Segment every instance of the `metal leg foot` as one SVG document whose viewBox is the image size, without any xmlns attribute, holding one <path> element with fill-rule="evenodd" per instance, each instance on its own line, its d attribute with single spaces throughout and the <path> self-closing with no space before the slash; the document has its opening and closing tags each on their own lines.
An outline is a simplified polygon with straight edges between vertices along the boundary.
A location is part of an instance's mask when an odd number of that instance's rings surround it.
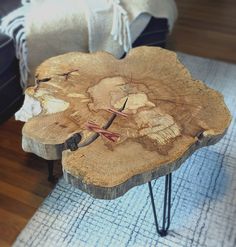
<svg viewBox="0 0 236 247">
<path fill-rule="evenodd" d="M 148 182 L 149 189 L 151 200 L 154 218 L 157 233 L 162 237 L 167 235 L 170 224 L 171 203 L 171 191 L 172 179 L 172 175 L 171 173 L 165 176 L 165 187 L 164 198 L 163 215 L 162 228 L 160 228 L 158 223 L 156 211 L 153 194 L 151 182 Z"/>
<path fill-rule="evenodd" d="M 54 165 L 54 161 L 53 160 L 49 160 L 48 163 L 48 181 L 53 182 L 55 181 L 55 178 L 53 174 Z"/>
</svg>

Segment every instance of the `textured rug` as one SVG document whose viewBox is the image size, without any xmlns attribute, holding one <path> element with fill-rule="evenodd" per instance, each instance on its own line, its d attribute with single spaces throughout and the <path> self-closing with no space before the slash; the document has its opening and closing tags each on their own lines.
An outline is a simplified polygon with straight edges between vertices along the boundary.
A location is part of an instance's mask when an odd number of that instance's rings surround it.
<svg viewBox="0 0 236 247">
<path fill-rule="evenodd" d="M 233 116 L 233 121 L 226 136 L 216 145 L 201 149 L 185 162 L 180 169 L 173 173 L 172 202 L 172 211 L 170 231 L 167 237 L 159 237 L 156 233 L 148 188 L 147 184 L 133 188 L 122 197 L 111 201 L 97 200 L 67 184 L 62 178 L 51 193 L 46 199 L 21 233 L 14 244 L 15 247 L 26 246 L 49 246 L 108 247 L 136 246 L 141 247 L 153 246 L 184 247 L 197 247 L 201 246 L 214 247 L 236 247 L 236 127 L 235 123 L 236 113 L 236 65 L 195 57 L 179 53 L 179 57 L 190 70 L 195 77 L 204 81 L 210 86 L 222 92 Z M 164 177 L 152 182 L 158 217 L 162 215 L 161 205 L 163 201 Z"/>
</svg>

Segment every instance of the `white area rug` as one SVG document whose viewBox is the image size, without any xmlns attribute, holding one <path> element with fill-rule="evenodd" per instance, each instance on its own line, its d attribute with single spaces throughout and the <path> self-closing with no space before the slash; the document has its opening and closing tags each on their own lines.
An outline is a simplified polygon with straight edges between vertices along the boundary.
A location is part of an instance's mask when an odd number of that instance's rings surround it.
<svg viewBox="0 0 236 247">
<path fill-rule="evenodd" d="M 107 247 L 121 247 L 129 246 L 146 247 L 150 246 L 187 247 L 221 247 L 236 247 L 236 127 L 235 123 L 236 115 L 236 65 L 229 64 L 182 54 L 178 54 L 180 58 L 190 70 L 195 78 L 203 80 L 210 86 L 222 92 L 233 116 L 233 120 L 227 135 L 216 145 L 199 150 L 190 158 L 185 163 L 180 169 L 173 173 L 172 196 L 172 213 L 170 231 L 167 237 L 159 237 L 156 233 L 148 188 L 147 184 L 132 189 L 122 197 L 115 200 L 107 201 L 94 199 L 88 195 L 74 188 L 61 179 L 53 191 L 46 199 L 18 237 L 14 245 L 15 247 L 26 246 L 50 246 Z M 158 215 L 162 215 L 161 205 L 163 201 L 164 183 L 164 177 L 153 182 L 153 189 Z"/>
</svg>

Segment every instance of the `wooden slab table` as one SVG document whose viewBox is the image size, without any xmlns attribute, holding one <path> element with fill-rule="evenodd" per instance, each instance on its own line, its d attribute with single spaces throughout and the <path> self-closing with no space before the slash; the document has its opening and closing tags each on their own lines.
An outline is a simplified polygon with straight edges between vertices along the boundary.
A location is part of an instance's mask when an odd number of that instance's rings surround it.
<svg viewBox="0 0 236 247">
<path fill-rule="evenodd" d="M 17 117 L 26 122 L 23 128 L 22 146 L 25 151 L 33 153 L 50 161 L 50 172 L 52 172 L 52 160 L 62 159 L 64 178 L 68 182 L 96 198 L 105 199 L 113 199 L 122 195 L 132 187 L 148 182 L 157 232 L 162 236 L 166 235 L 170 222 L 171 192 L 171 173 L 179 167 L 197 148 L 216 143 L 224 135 L 231 121 L 231 117 L 221 94 L 206 86 L 203 82 L 193 79 L 188 71 L 178 60 L 175 53 L 156 47 L 140 47 L 132 50 L 124 59 L 118 60 L 108 53 L 100 52 L 91 54 L 79 53 L 70 53 L 48 59 L 39 66 L 36 72 L 36 86 L 27 89 L 25 102 Z M 158 225 L 152 189 L 151 181 L 161 176 L 166 176 L 164 200 L 163 222 L 161 230 Z"/>
</svg>

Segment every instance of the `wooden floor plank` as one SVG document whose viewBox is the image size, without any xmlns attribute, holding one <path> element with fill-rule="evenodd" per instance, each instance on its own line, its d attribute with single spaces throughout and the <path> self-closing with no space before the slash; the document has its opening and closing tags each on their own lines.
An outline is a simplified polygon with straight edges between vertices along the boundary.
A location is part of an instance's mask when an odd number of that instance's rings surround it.
<svg viewBox="0 0 236 247">
<path fill-rule="evenodd" d="M 171 37 L 175 50 L 184 52 L 195 55 L 227 61 L 235 63 L 236 61 L 236 16 L 235 12 L 236 6 L 236 2 L 231 0 L 218 1 L 202 0 L 176 0 L 179 12 L 179 17 Z"/>
<path fill-rule="evenodd" d="M 3 247 L 8 247 L 12 245 L 8 244 L 10 243 L 1 239 L 0 240 L 0 246 Z"/>
<path fill-rule="evenodd" d="M 31 206 L 26 205 L 26 204 L 21 202 L 16 199 L 14 199 L 8 196 L 1 194 L 0 195 L 0 202 L 1 208 L 8 212 L 9 212 L 15 215 L 19 215 L 26 220 L 30 218 L 33 214 L 35 210 L 35 208 Z"/>
<path fill-rule="evenodd" d="M 9 246 L 12 244 L 21 230 L 27 223 L 28 220 L 24 218 L 19 215 L 12 213 L 0 207 L 0 238 L 5 244 L 9 244 Z"/>
<path fill-rule="evenodd" d="M 223 33 L 219 34 L 218 32 L 210 30 L 202 30 L 199 36 L 199 32 L 191 28 L 187 27 L 179 26 L 175 31 L 179 33 L 175 37 L 175 49 L 183 52 L 204 57 L 208 57 L 210 58 L 223 60 L 235 63 L 236 61 L 236 35 L 227 34 Z M 223 46 L 224 40 L 227 40 L 227 45 Z M 209 43 L 211 43 L 211 47 L 209 47 Z"/>
<path fill-rule="evenodd" d="M 18 187 L 16 187 L 10 184 L 0 181 L 0 186 L 1 190 L 0 191 L 0 195 L 8 196 L 8 197 L 16 200 L 34 208 L 37 209 L 39 204 L 41 204 L 43 200 L 43 197 L 41 197 L 32 193 L 32 192 L 27 191 Z"/>
<path fill-rule="evenodd" d="M 48 186 L 40 184 L 40 181 L 38 180 L 34 181 L 24 175 L 20 174 L 21 175 L 14 173 L 9 173 L 8 171 L 0 170 L 0 173 L 1 181 L 11 184 L 16 187 L 18 188 L 19 187 L 29 192 L 32 192 L 32 194 L 37 195 L 41 197 L 46 197 L 53 187 L 49 182 L 48 185 Z M 47 180 L 47 174 L 45 174 L 45 180 Z"/>
</svg>

